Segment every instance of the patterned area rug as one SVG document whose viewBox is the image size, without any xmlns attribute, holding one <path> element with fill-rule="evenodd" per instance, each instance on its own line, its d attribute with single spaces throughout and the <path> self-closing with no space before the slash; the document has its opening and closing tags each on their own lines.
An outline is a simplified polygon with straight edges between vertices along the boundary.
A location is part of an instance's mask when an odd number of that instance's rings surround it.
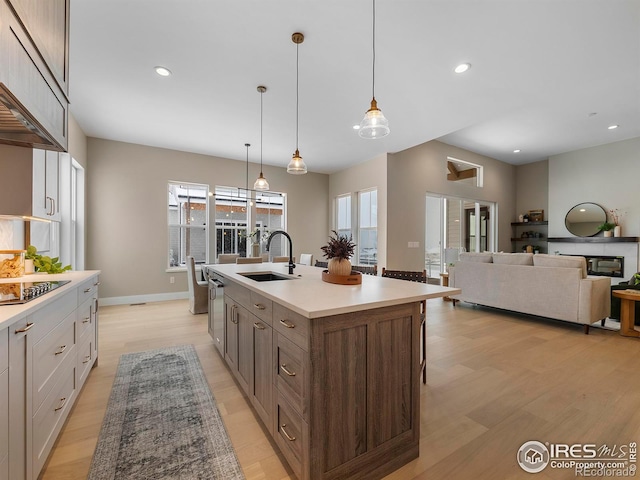
<svg viewBox="0 0 640 480">
<path fill-rule="evenodd" d="M 141 480 L 244 479 L 243 475 L 193 346 L 184 345 L 121 356 L 110 398 L 87 480 L 117 480 L 132 479 Z"/>
</svg>

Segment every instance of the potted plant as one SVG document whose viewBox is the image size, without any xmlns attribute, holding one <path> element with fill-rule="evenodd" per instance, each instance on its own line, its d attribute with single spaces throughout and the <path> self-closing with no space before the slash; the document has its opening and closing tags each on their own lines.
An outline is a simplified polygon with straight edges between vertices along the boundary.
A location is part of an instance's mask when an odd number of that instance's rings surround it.
<svg viewBox="0 0 640 480">
<path fill-rule="evenodd" d="M 352 240 L 352 236 L 341 235 L 332 229 L 333 236 L 330 236 L 327 244 L 321 248 L 324 257 L 328 258 L 328 270 L 330 274 L 339 275 L 351 275 L 351 264 L 350 259 L 353 255 L 356 244 Z"/>
<path fill-rule="evenodd" d="M 48 273 L 50 274 L 61 273 L 65 271 L 71 270 L 71 265 L 67 265 L 63 267 L 58 257 L 50 258 L 52 257 L 37 254 L 37 250 L 35 246 L 31 245 L 26 248 L 25 262 L 30 259 L 33 263 L 34 270 L 39 273 Z"/>
<path fill-rule="evenodd" d="M 610 223 L 605 221 L 605 222 L 598 226 L 598 230 L 604 232 L 604 236 L 607 237 L 611 237 L 612 235 L 612 231 L 615 227 L 616 226 L 614 223 Z"/>
</svg>

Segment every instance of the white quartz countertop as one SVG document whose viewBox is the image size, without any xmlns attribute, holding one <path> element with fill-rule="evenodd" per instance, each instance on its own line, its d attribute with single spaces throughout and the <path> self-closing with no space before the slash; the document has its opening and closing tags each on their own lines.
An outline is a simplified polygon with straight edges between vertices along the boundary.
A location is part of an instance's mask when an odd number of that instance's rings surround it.
<svg viewBox="0 0 640 480">
<path fill-rule="evenodd" d="M 15 278 L 4 278 L 0 279 L 0 288 L 2 284 L 13 283 L 27 283 L 49 281 L 57 281 L 70 280 L 70 283 L 66 284 L 35 299 L 23 304 L 11 305 L 0 305 L 0 328 L 6 327 L 23 317 L 44 306 L 54 301 L 58 296 L 78 287 L 84 281 L 100 273 L 100 271 L 95 270 L 93 271 L 71 271 L 58 274 L 33 274 Z"/>
<path fill-rule="evenodd" d="M 344 285 L 332 284 L 321 280 L 323 268 L 301 265 L 296 265 L 292 280 L 282 280 L 266 282 L 258 282 L 238 274 L 249 272 L 273 272 L 288 276 L 288 263 L 263 263 L 261 264 L 222 264 L 206 265 L 207 268 L 276 302 L 310 319 L 315 318 L 414 302 L 432 298 L 442 297 L 461 293 L 460 289 L 452 288 L 367 275 L 362 275 L 362 285 Z"/>
</svg>

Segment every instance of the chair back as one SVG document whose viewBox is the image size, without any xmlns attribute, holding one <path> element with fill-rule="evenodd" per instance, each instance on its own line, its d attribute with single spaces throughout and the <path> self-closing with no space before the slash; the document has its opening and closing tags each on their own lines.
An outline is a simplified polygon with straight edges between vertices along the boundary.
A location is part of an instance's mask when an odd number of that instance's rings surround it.
<svg viewBox="0 0 640 480">
<path fill-rule="evenodd" d="M 289 257 L 287 256 L 274 256 L 271 261 L 273 263 L 288 263 L 289 261 Z M 294 261 L 294 264 L 296 259 L 294 255 L 293 259 L 293 263 Z"/>
<path fill-rule="evenodd" d="M 363 274 L 372 275 L 377 276 L 377 265 L 356 265 L 351 267 L 353 271 L 357 271 Z"/>
<path fill-rule="evenodd" d="M 383 267 L 382 272 L 382 276 L 385 277 L 417 282 L 423 283 L 427 283 L 427 279 L 426 270 L 420 271 L 387 270 L 387 269 Z"/>
<path fill-rule="evenodd" d="M 324 261 L 322 261 L 316 260 L 314 265 L 315 267 L 328 268 L 328 262 Z"/>
<path fill-rule="evenodd" d="M 300 264 L 305 265 L 311 266 L 313 263 L 313 254 L 306 254 L 302 253 L 300 257 Z"/>
<path fill-rule="evenodd" d="M 239 257 L 235 260 L 237 264 L 252 264 L 263 263 L 262 261 L 262 257 Z"/>
<path fill-rule="evenodd" d="M 219 264 L 223 264 L 236 263 L 236 259 L 239 258 L 239 254 L 219 254 L 218 258 L 218 262 Z"/>
<path fill-rule="evenodd" d="M 188 286 L 189 292 L 194 292 L 195 288 L 195 285 L 197 285 L 197 280 L 195 272 L 195 259 L 191 256 L 187 256 L 186 267 L 187 265 L 187 272 Z"/>
</svg>

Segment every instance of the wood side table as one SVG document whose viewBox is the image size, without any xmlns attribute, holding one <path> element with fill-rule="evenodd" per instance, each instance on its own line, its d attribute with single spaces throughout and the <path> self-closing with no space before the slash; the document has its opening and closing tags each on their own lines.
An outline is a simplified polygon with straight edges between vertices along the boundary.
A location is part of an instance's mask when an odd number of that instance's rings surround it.
<svg viewBox="0 0 640 480">
<path fill-rule="evenodd" d="M 440 273 L 441 281 L 441 285 L 445 287 L 449 287 L 449 274 L 445 272 L 446 273 Z M 442 297 L 444 302 L 445 301 L 452 301 L 451 297 L 446 296 Z"/>
<path fill-rule="evenodd" d="M 620 331 L 620 335 L 632 337 L 640 337 L 640 331 L 635 330 L 634 326 L 635 314 L 635 302 L 640 300 L 640 291 L 636 290 L 615 290 L 611 293 L 616 297 L 621 299 L 620 321 L 621 325 Z"/>
</svg>

